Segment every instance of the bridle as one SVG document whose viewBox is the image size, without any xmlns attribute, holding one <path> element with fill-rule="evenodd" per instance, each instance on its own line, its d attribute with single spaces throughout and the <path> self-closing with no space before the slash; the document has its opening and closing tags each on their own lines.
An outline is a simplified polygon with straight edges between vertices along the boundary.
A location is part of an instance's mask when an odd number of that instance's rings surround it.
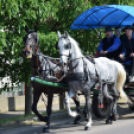
<svg viewBox="0 0 134 134">
<path fill-rule="evenodd" d="M 71 56 L 71 51 L 70 53 L 71 47 L 71 43 L 69 37 L 68 39 L 68 43 L 65 45 L 69 47 L 69 55 L 64 54 L 60 54 L 60 56 L 63 56 L 68 57 L 68 61 L 69 60 Z M 62 37 L 60 39 L 64 38 L 66 37 Z"/>
<path fill-rule="evenodd" d="M 36 70 L 36 68 L 32 66 L 33 69 L 37 71 L 37 72 L 39 76 L 39 71 L 47 72 L 46 73 L 44 77 L 45 79 L 46 77 L 50 72 L 51 75 L 51 71 L 52 71 L 57 68 L 57 66 L 61 63 L 56 63 L 56 66 L 52 68 L 51 67 L 49 61 L 51 59 L 58 59 L 60 58 L 55 58 L 43 55 L 41 52 L 41 55 L 38 51 L 37 53 L 39 46 L 39 44 L 38 33 L 36 39 L 35 38 L 32 34 L 34 33 L 30 33 L 29 35 L 28 33 L 28 38 L 26 40 L 26 44 L 25 42 L 26 45 L 31 47 L 32 51 L 32 54 L 35 56 L 40 56 L 45 58 L 47 63 L 48 66 L 49 64 L 49 69 L 41 70 L 40 69 L 40 64 Z M 38 40 L 36 42 L 36 44 L 33 40 L 32 43 L 29 43 L 28 39 L 29 40 L 32 38 L 34 38 L 34 40 Z M 57 82 L 59 82 L 66 76 L 64 75 L 63 77 L 57 80 Z M 45 68 L 47 68 L 46 66 Z"/>
<path fill-rule="evenodd" d="M 66 45 L 69 47 L 69 55 L 64 54 L 60 54 L 60 56 L 64 56 L 68 58 L 68 62 L 64 65 L 68 66 L 66 67 L 69 68 L 69 64 L 72 62 L 77 60 L 77 59 L 81 59 L 82 58 L 83 60 L 84 56 L 77 58 L 76 58 L 72 60 L 71 59 L 71 42 L 69 38 L 67 38 L 68 42 Z M 68 70 L 71 71 L 77 67 L 78 63 L 75 63 L 77 64 L 73 67 Z M 60 37 L 62 38 L 58 38 L 61 39 L 66 37 Z M 64 66 L 63 67 L 64 69 Z"/>
<path fill-rule="evenodd" d="M 34 33 L 30 33 L 29 35 L 28 33 L 28 37 L 25 44 L 27 44 L 28 47 L 29 45 L 32 49 L 32 53 L 35 57 L 36 55 L 36 51 L 37 53 L 39 46 L 39 44 L 38 33 L 36 39 L 35 38 L 32 34 Z M 34 38 L 34 40 L 37 40 L 35 44 L 32 40 L 32 43 L 29 43 L 29 40 L 32 38 Z"/>
</svg>

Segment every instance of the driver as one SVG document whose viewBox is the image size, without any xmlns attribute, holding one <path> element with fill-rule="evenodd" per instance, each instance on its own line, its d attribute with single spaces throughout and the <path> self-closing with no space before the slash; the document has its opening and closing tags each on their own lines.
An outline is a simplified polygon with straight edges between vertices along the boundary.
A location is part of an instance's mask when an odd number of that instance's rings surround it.
<svg viewBox="0 0 134 134">
<path fill-rule="evenodd" d="M 124 30 L 125 32 L 125 33 L 122 38 L 121 40 L 121 44 L 123 48 L 123 49 L 120 55 L 119 54 L 120 60 L 121 58 L 123 62 L 123 59 L 127 59 L 124 61 L 130 61 L 131 65 L 130 63 L 130 70 L 128 70 L 129 72 L 128 71 L 129 75 L 129 82 L 134 82 L 134 38 L 133 33 L 134 27 L 130 25 L 127 25 Z"/>
<path fill-rule="evenodd" d="M 120 54 L 119 48 L 121 44 L 121 43 L 120 39 L 113 34 L 113 30 L 111 26 L 107 26 L 105 29 L 105 35 L 106 37 L 102 39 L 102 42 L 101 40 L 99 47 L 98 45 L 98 49 L 97 49 L 100 54 L 100 56 L 106 57 L 112 59 L 116 60 L 118 59 L 118 55 Z"/>
</svg>

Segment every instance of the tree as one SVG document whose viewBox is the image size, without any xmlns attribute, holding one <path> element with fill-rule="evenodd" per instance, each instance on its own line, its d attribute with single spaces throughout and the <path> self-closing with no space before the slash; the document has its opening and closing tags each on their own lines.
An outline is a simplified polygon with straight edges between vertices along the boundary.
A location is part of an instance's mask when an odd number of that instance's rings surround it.
<svg viewBox="0 0 134 134">
<path fill-rule="evenodd" d="M 12 83 L 18 83 L 22 81 L 27 84 L 30 82 L 31 68 L 30 64 L 28 59 L 23 58 L 22 53 L 22 48 L 24 47 L 23 38 L 26 34 L 24 29 L 25 25 L 26 25 L 33 30 L 34 25 L 38 25 L 38 29 L 41 50 L 45 54 L 53 57 L 58 56 L 58 52 L 55 48 L 55 43 L 58 41 L 57 34 L 58 29 L 60 32 L 68 31 L 70 35 L 78 41 L 82 50 L 85 52 L 89 51 L 91 55 L 95 52 L 96 48 L 99 43 L 99 39 L 96 34 L 93 30 L 70 30 L 70 26 L 75 19 L 79 15 L 83 12 L 92 7 L 107 4 L 119 4 L 134 5 L 132 0 L 106 0 L 108 1 L 102 0 L 0 0 L 0 30 L 1 28 L 0 35 L 0 74 L 1 78 L 6 76 L 10 76 Z M 8 89 L 8 82 L 3 89 Z"/>
</svg>

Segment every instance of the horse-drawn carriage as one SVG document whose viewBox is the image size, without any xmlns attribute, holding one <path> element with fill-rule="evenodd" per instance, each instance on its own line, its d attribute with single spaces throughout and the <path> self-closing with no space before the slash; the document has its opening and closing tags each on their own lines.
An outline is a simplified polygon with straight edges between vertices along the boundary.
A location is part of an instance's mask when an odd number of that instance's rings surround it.
<svg viewBox="0 0 134 134">
<path fill-rule="evenodd" d="M 43 121 L 47 123 L 42 132 L 48 132 L 50 124 L 51 109 L 53 93 L 57 93 L 67 91 L 69 91 L 69 95 L 65 99 L 66 106 L 70 115 L 76 117 L 74 122 L 76 123 L 80 120 L 81 116 L 80 117 L 79 103 L 78 98 L 76 94 L 78 88 L 85 95 L 86 99 L 86 105 L 84 109 L 85 111 L 85 117 L 88 113 L 88 122 L 85 128 L 85 130 L 89 129 L 91 125 L 90 104 L 89 100 L 91 95 L 93 95 L 92 103 L 93 113 L 98 117 L 104 117 L 109 116 L 106 122 L 107 123 L 111 122 L 117 113 L 116 108 L 116 103 L 119 98 L 119 93 L 114 86 L 116 85 L 120 86 L 120 91 L 123 92 L 122 87 L 124 83 L 126 78 L 125 74 L 126 74 L 122 66 L 118 63 L 114 61 L 111 61 L 106 58 L 101 58 L 96 59 L 94 63 L 89 59 L 84 56 L 81 52 L 78 46 L 76 41 L 69 36 L 67 32 L 63 35 L 58 32 L 59 41 L 58 46 L 60 53 L 60 59 L 62 60 L 62 64 L 63 68 L 58 64 L 52 62 L 50 57 L 43 55 L 40 51 L 38 42 L 37 29 L 33 31 L 29 31 L 26 26 L 27 35 L 24 37 L 25 47 L 23 50 L 25 56 L 31 58 L 33 71 L 31 79 L 34 90 L 34 97 L 32 109 L 42 122 Z M 109 25 L 114 27 L 118 25 L 123 27 L 126 25 L 132 25 L 134 21 L 134 8 L 126 6 L 118 6 L 113 5 L 109 6 L 105 6 L 95 7 L 88 10 L 79 16 L 74 22 L 71 26 L 71 29 L 88 29 L 103 28 Z M 42 91 L 48 95 L 48 103 L 47 112 L 48 116 L 44 117 L 39 114 L 37 110 L 37 103 Z M 127 95 L 133 103 L 134 91 L 134 85 L 129 83 L 125 83 L 124 89 Z M 73 99 L 77 107 L 77 113 L 71 111 L 69 103 L 70 98 L 74 98 Z M 102 90 L 104 90 L 104 93 L 107 97 L 107 93 L 108 87 L 113 92 L 109 93 L 112 98 L 106 98 L 102 96 Z M 67 84 L 63 83 L 57 83 L 67 77 Z M 60 78 L 54 77 L 57 72 L 63 76 Z M 110 65 L 111 69 L 113 68 L 112 73 L 111 70 L 106 71 L 108 66 L 106 65 Z M 98 88 L 95 90 L 94 86 L 99 83 Z M 113 97 L 114 99 L 114 105 L 113 110 L 111 107 L 113 104 Z M 108 64 L 103 66 L 101 62 Z M 91 93 L 89 92 L 88 88 L 92 89 Z M 131 104 L 129 108 L 134 109 Z M 111 101 L 109 106 L 108 99 Z M 103 77 L 99 74 L 105 74 Z M 111 110 L 115 111 L 111 114 Z M 45 81 L 49 79 L 51 81 Z M 75 70 L 77 72 L 72 72 Z M 104 73 L 106 72 L 110 75 Z M 116 83 L 119 81 L 121 83 Z M 64 75 L 61 74 L 64 72 Z M 71 90 L 68 89 L 71 88 Z"/>
<path fill-rule="evenodd" d="M 97 35 L 99 34 L 99 38 L 101 39 L 101 29 L 99 33 L 98 33 L 97 33 L 96 28 L 104 28 L 107 26 L 112 26 L 113 28 L 117 26 L 119 26 L 123 28 L 127 25 L 133 25 L 134 21 L 134 7 L 127 6 L 113 5 L 109 5 L 105 6 L 100 6 L 94 7 L 86 11 L 76 18 L 76 19 L 71 26 L 72 31 L 73 30 L 82 29 L 90 29 L 94 30 L 97 34 Z M 98 90 L 94 89 L 93 103 L 97 103 L 93 105 L 93 109 L 94 113 L 97 117 L 105 117 L 107 114 L 109 108 L 107 102 L 105 104 L 104 109 L 99 109 L 96 107 L 98 101 L 97 100 Z M 129 83 L 128 79 L 127 79 L 124 86 L 124 90 L 132 102 L 134 102 L 134 83 Z M 129 69 L 129 64 L 132 64 L 128 62 L 125 66 L 125 70 L 128 71 Z M 131 105 L 129 105 L 130 109 L 132 109 L 133 111 L 134 107 Z"/>
</svg>

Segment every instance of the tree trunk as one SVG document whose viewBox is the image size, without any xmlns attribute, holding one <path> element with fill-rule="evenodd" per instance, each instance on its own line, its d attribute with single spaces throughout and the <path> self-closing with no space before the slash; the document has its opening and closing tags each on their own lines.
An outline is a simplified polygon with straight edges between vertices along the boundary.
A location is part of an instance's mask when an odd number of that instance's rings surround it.
<svg viewBox="0 0 134 134">
<path fill-rule="evenodd" d="M 60 110 L 65 108 L 64 105 L 64 103 L 65 93 L 61 94 L 60 93 L 59 100 L 59 106 Z"/>
<path fill-rule="evenodd" d="M 30 82 L 29 84 L 25 84 L 25 115 L 31 114 L 32 113 L 31 109 L 32 103 L 32 87 Z"/>
</svg>

